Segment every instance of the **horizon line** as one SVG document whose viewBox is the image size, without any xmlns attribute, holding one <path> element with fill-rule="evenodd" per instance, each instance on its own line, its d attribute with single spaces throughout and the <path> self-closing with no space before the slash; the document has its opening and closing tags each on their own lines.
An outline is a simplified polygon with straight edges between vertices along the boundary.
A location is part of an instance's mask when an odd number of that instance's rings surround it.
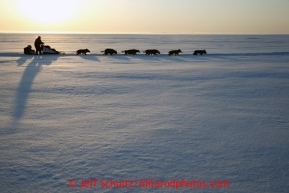
<svg viewBox="0 0 289 193">
<path fill-rule="evenodd" d="M 0 34 L 57 34 L 62 35 L 60 34 L 75 35 L 120 35 L 289 35 L 289 33 L 208 33 L 204 32 L 196 33 L 169 33 L 163 32 L 155 33 L 157 32 L 152 33 L 146 32 L 148 33 L 138 32 L 113 32 L 68 32 L 48 31 L 30 31 L 32 32 L 22 31 L 17 32 L 15 31 L 0 31 Z"/>
</svg>

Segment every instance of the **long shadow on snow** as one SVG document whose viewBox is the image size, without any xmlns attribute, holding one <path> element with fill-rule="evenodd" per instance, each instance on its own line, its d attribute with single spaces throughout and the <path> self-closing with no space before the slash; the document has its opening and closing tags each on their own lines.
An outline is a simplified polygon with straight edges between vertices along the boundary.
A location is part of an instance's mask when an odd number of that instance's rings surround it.
<svg viewBox="0 0 289 193">
<path fill-rule="evenodd" d="M 92 55 L 80 55 L 81 58 L 88 60 L 97 61 L 95 62 L 100 62 L 100 61 L 96 56 Z"/>
<path fill-rule="evenodd" d="M 31 92 L 31 88 L 33 84 L 35 78 L 39 72 L 40 72 L 43 65 L 49 65 L 54 61 L 58 60 L 59 55 L 49 55 L 45 56 L 34 56 L 33 60 L 27 65 L 23 74 L 20 82 L 16 91 L 15 104 L 13 115 L 14 122 L 16 122 L 22 118 L 25 112 L 26 107 L 30 92 Z"/>
<path fill-rule="evenodd" d="M 182 59 L 181 56 L 169 56 L 167 57 L 162 57 L 162 59 L 175 62 L 183 62 L 187 60 Z"/>
<path fill-rule="evenodd" d="M 24 64 L 27 60 L 32 58 L 35 56 L 33 55 L 25 55 L 21 56 L 17 61 L 17 65 L 18 64 L 17 66 L 20 66 Z"/>
<path fill-rule="evenodd" d="M 163 57 L 160 55 L 150 55 L 140 54 L 136 56 L 138 58 L 143 60 L 154 61 L 161 61 L 159 60 Z"/>
<path fill-rule="evenodd" d="M 105 55 L 103 56 L 110 58 L 119 60 L 123 60 L 127 61 L 132 60 L 130 58 L 125 55 L 119 54 L 117 55 L 111 55 L 113 56 L 109 55 L 105 56 Z"/>
</svg>

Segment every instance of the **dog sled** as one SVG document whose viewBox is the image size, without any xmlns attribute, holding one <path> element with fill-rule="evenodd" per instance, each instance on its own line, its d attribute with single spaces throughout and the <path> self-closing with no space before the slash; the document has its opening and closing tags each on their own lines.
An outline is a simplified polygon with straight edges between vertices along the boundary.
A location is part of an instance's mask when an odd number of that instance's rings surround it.
<svg viewBox="0 0 289 193">
<path fill-rule="evenodd" d="M 51 46 L 45 45 L 44 45 L 42 49 L 43 54 L 65 54 L 62 52 L 58 51 L 53 48 L 49 47 Z"/>
<path fill-rule="evenodd" d="M 53 48 L 52 48 L 48 45 L 44 45 L 42 48 L 42 54 L 66 54 L 63 52 L 58 51 Z M 28 46 L 24 48 L 24 54 L 29 55 L 33 55 L 35 54 L 35 50 L 33 50 L 31 45 L 28 45 Z"/>
</svg>

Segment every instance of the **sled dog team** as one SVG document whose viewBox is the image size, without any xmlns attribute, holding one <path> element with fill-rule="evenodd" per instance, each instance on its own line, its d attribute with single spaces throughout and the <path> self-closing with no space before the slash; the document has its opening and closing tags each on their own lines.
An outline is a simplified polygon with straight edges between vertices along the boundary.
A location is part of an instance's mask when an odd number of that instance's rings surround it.
<svg viewBox="0 0 289 193">
<path fill-rule="evenodd" d="M 123 55 L 137 55 L 135 54 L 140 53 L 140 51 L 136 49 L 131 49 L 129 50 L 125 50 L 121 52 L 125 54 Z M 149 49 L 147 50 L 146 50 L 142 53 L 145 53 L 145 55 L 156 55 L 161 53 L 158 50 L 154 49 Z M 117 51 L 113 49 L 108 48 L 100 52 L 104 52 L 104 55 L 108 55 L 108 54 L 112 55 L 117 54 Z M 178 54 L 183 52 L 179 49 L 177 50 L 172 50 L 168 52 L 168 54 L 169 56 L 174 55 L 180 55 Z M 90 50 L 86 49 L 81 49 L 76 51 L 77 55 L 82 54 L 86 55 L 87 52 L 90 52 Z M 198 55 L 198 54 L 202 55 L 203 54 L 207 54 L 206 50 L 195 50 L 193 54 L 194 55 Z"/>
<path fill-rule="evenodd" d="M 36 49 L 36 53 L 35 50 L 32 50 L 32 46 L 30 45 L 24 48 L 24 54 L 32 55 L 37 54 L 35 55 L 42 54 L 57 54 L 61 53 L 57 51 L 49 46 L 44 46 L 44 42 L 42 42 L 41 38 L 39 35 L 37 39 L 36 39 L 34 44 Z M 136 49 L 131 49 L 129 50 L 125 50 L 121 52 L 125 54 L 126 55 L 135 55 L 138 53 L 140 53 L 140 51 Z M 158 50 L 154 49 L 149 49 L 144 51 L 145 55 L 157 55 L 161 53 Z M 113 49 L 109 48 L 108 48 L 103 51 L 100 52 L 104 52 L 104 55 L 109 55 L 107 54 L 113 55 L 117 54 L 117 51 Z M 179 49 L 177 50 L 172 50 L 168 52 L 168 54 L 169 56 L 174 55 L 180 55 L 178 54 L 183 52 Z M 91 51 L 87 49 L 87 48 L 85 49 L 80 49 L 76 51 L 76 53 L 77 55 L 82 54 L 87 55 L 85 54 Z M 198 54 L 202 55 L 203 54 L 207 54 L 206 50 L 195 50 L 193 54 L 194 55 L 198 55 Z"/>
</svg>

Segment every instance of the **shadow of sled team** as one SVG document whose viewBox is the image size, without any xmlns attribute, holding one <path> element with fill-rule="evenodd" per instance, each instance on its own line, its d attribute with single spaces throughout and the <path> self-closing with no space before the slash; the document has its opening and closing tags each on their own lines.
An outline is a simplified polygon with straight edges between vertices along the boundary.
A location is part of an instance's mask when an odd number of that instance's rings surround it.
<svg viewBox="0 0 289 193">
<path fill-rule="evenodd" d="M 31 55 L 36 55 L 41 54 L 39 55 L 46 54 L 58 54 L 63 53 L 56 50 L 47 45 L 44 45 L 44 41 L 43 43 L 40 36 L 37 36 L 39 37 L 35 40 L 34 44 L 36 51 L 32 49 L 32 48 L 31 44 L 24 48 L 24 54 Z M 121 52 L 125 54 L 123 55 L 138 55 L 136 54 L 141 52 L 140 51 L 136 49 L 128 49 L 130 50 L 125 50 Z M 160 54 L 160 51 L 155 49 L 149 49 L 142 52 L 146 54 L 144 55 L 156 55 Z M 103 51 L 104 55 L 116 55 L 117 53 L 117 51 L 113 49 L 109 48 L 108 48 Z M 172 50 L 168 52 L 169 57 L 170 56 L 175 55 L 175 56 L 180 55 L 178 54 L 183 52 L 179 49 L 177 50 Z M 76 51 L 77 56 L 78 55 L 82 54 L 87 55 L 85 54 L 91 51 L 87 49 L 87 48 L 85 49 L 80 49 Z M 199 55 L 207 54 L 206 50 L 195 50 L 192 55 L 196 55 L 201 54 Z"/>
</svg>

